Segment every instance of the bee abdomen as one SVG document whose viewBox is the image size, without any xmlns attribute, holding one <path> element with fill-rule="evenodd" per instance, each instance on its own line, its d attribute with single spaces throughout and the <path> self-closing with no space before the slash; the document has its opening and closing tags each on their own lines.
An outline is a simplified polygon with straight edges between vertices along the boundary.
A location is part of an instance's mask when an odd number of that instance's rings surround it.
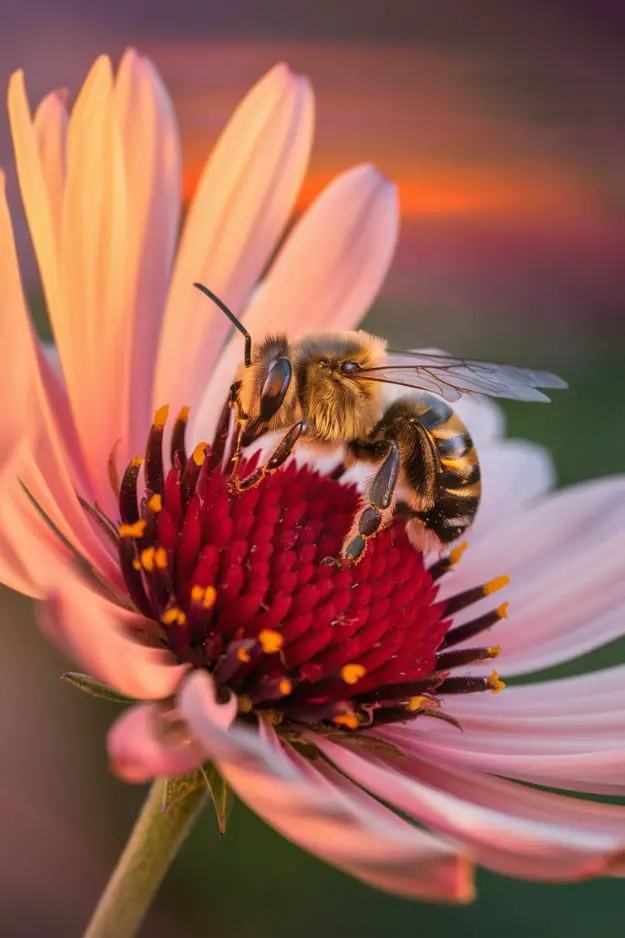
<svg viewBox="0 0 625 938">
<path fill-rule="evenodd" d="M 481 475 L 478 457 L 471 437 L 464 423 L 448 404 L 433 395 L 424 393 L 397 400 L 386 413 L 380 427 L 389 435 L 395 435 L 404 441 L 404 465 L 405 479 L 411 492 L 413 516 L 444 545 L 461 536 L 472 523 L 478 510 L 481 492 Z"/>
</svg>

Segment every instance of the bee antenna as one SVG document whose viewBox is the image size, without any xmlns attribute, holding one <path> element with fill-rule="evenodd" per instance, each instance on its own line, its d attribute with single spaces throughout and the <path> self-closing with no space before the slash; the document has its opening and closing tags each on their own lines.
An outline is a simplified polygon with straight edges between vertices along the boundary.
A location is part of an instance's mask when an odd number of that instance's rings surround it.
<svg viewBox="0 0 625 938">
<path fill-rule="evenodd" d="M 225 314 L 233 324 L 243 335 L 245 339 L 244 359 L 245 367 L 250 367 L 251 363 L 251 350 L 252 340 L 250 335 L 240 321 L 223 302 L 223 301 L 204 285 L 196 282 L 193 286 L 210 298 Z"/>
</svg>

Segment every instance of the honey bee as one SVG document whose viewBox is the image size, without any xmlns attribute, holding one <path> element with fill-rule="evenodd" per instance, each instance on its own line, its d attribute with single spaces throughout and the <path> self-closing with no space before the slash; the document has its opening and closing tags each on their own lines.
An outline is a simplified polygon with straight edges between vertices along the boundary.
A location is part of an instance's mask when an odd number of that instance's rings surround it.
<svg viewBox="0 0 625 938">
<path fill-rule="evenodd" d="M 245 354 L 231 387 L 230 404 L 235 414 L 235 431 L 233 487 L 244 492 L 281 467 L 300 441 L 331 447 L 343 446 L 345 467 L 355 462 L 373 463 L 377 468 L 341 550 L 341 562 L 355 564 L 363 557 L 369 540 L 390 524 L 398 511 L 411 523 L 413 540 L 425 547 L 443 547 L 462 535 L 473 522 L 481 499 L 480 462 L 468 429 L 450 405 L 465 395 L 483 395 L 526 401 L 550 401 L 540 389 L 565 389 L 566 383 L 555 374 L 420 351 L 392 351 L 382 338 L 362 331 L 312 333 L 290 342 L 285 335 L 267 336 L 256 346 L 244 326 L 216 295 L 201 284 L 196 284 L 227 316 L 245 338 Z M 245 478 L 239 478 L 235 467 L 242 450 L 265 434 L 286 431 L 267 460 Z M 405 387 L 411 391 L 386 405 L 383 394 L 384 384 Z"/>
</svg>

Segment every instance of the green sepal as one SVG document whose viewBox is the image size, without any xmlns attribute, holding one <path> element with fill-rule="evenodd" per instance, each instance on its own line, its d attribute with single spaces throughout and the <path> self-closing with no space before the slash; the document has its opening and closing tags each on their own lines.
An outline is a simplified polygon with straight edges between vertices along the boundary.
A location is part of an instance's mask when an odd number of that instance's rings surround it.
<svg viewBox="0 0 625 938">
<path fill-rule="evenodd" d="M 203 787 L 207 788 L 211 795 L 216 815 L 220 837 L 225 836 L 227 820 L 234 801 L 234 796 L 218 770 L 210 762 L 184 775 L 168 778 L 165 787 L 163 801 L 163 810 L 167 810 L 171 805 Z"/>
<path fill-rule="evenodd" d="M 75 672 L 66 672 L 61 675 L 61 679 L 71 684 L 80 690 L 92 696 L 105 699 L 114 702 L 122 704 L 136 703 L 136 699 L 122 694 L 105 684 L 97 680 L 86 674 Z"/>
</svg>

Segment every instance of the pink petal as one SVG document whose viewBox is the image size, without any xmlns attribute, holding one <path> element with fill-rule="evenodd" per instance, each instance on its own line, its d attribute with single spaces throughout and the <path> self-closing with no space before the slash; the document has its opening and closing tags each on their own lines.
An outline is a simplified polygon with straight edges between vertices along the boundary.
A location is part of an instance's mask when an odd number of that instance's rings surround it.
<svg viewBox="0 0 625 938">
<path fill-rule="evenodd" d="M 441 599 L 505 572 L 512 582 L 500 596 L 510 602 L 509 617 L 488 632 L 489 643 L 502 645 L 501 670 L 510 674 L 524 673 L 570 659 L 623 633 L 625 584 L 619 559 L 625 547 L 625 478 L 615 478 L 579 485 L 544 498 L 507 522 L 476 538 L 454 577 L 442 584 Z M 454 621 L 461 622 L 481 611 L 476 607 L 456 617 Z"/>
<path fill-rule="evenodd" d="M 413 828 L 329 770 L 326 777 L 290 749 L 285 749 L 272 729 L 262 720 L 258 732 L 236 722 L 236 699 L 224 705 L 218 702 L 212 680 L 206 672 L 194 672 L 186 679 L 179 698 L 180 710 L 210 759 L 216 761 L 226 780 L 248 805 L 285 836 L 328 861 L 372 884 L 406 895 L 466 902 L 472 897 L 470 869 L 451 847 L 431 836 Z"/>
<path fill-rule="evenodd" d="M 469 544 L 482 536 L 488 536 L 489 532 L 526 509 L 539 498 L 546 495 L 554 485 L 555 477 L 553 463 L 549 454 L 544 448 L 522 440 L 495 440 L 478 448 L 482 480 L 482 496 L 476 521 L 469 533 Z M 474 428 L 468 423 L 471 433 Z"/>
<path fill-rule="evenodd" d="M 108 735 L 107 745 L 112 769 L 118 776 L 129 782 L 141 783 L 153 778 L 181 775 L 197 767 L 203 760 L 202 751 L 190 738 L 174 730 L 168 732 L 164 730 L 163 715 L 156 705 L 149 703 L 134 706 L 125 711 L 115 722 Z"/>
<path fill-rule="evenodd" d="M 398 209 L 396 188 L 370 165 L 357 167 L 337 178 L 318 198 L 291 233 L 261 287 L 251 299 L 243 320 L 256 342 L 269 333 L 280 332 L 293 337 L 320 329 L 350 329 L 360 322 L 384 281 L 394 252 L 398 229 Z M 240 335 L 231 339 L 208 386 L 196 418 L 196 424 L 201 435 L 206 433 L 223 400 L 235 367 L 242 358 L 242 347 Z"/>
<path fill-rule="evenodd" d="M 216 145 L 204 169 L 187 218 L 174 271 L 163 325 L 155 386 L 155 407 L 168 402 L 175 409 L 196 402 L 204 388 L 221 346 L 231 327 L 225 316 L 191 286 L 195 280 L 203 282 L 236 312 L 243 305 L 277 244 L 299 190 L 308 159 L 313 129 L 313 99 L 307 80 L 293 74 L 282 64 L 271 70 L 241 102 Z"/>
<path fill-rule="evenodd" d="M 80 474 L 71 478 L 68 463 L 75 467 L 76 443 L 59 379 L 42 352 L 26 309 L 19 273 L 11 223 L 2 185 L 0 189 L 0 267 L 5 299 L 4 313 L 5 367 L 3 373 L 3 392 L 12 405 L 5 407 L 0 426 L 0 444 L 5 462 L 12 459 L 2 479 L 0 494 L 4 508 L 0 513 L 0 532 L 6 544 L 2 566 L 4 581 L 32 595 L 38 593 L 50 569 L 50 562 L 42 563 L 42 557 L 49 557 L 49 551 L 65 553 L 58 544 L 52 545 L 45 524 L 17 484 L 17 474 L 62 532 L 81 553 L 109 572 L 108 555 L 76 498 L 75 488 Z M 11 457 L 19 451 L 19 464 Z"/>
<path fill-rule="evenodd" d="M 25 92 L 23 71 L 17 71 L 11 77 L 8 94 L 8 106 L 19 184 L 27 220 L 40 271 L 48 308 L 51 312 L 53 307 L 58 310 L 61 304 L 59 289 L 59 246 L 57 224 L 49 194 L 47 182 Z"/>
<path fill-rule="evenodd" d="M 62 577 L 68 573 L 70 552 L 51 530 L 25 494 L 17 476 L 5 479 L 3 484 L 0 517 L 0 554 L 2 570 L 1 581 L 28 595 L 39 598 Z M 26 473 L 23 465 L 18 468 L 23 477 Z"/>
<path fill-rule="evenodd" d="M 30 596 L 38 595 L 38 590 L 27 566 L 22 560 L 15 544 L 6 535 L 6 531 L 15 530 L 16 516 L 12 508 L 12 504 L 7 492 L 7 480 L 0 478 L 2 499 L 0 513 L 0 582 L 4 585 Z M 12 474 L 16 466 L 9 462 L 7 466 L 8 473 Z M 18 514 L 18 525 L 22 522 Z M 11 485 L 16 485 L 15 481 L 11 480 Z"/>
<path fill-rule="evenodd" d="M 45 101 L 33 127 L 21 75 L 14 76 L 10 90 L 10 109 L 20 184 L 72 407 L 98 503 L 105 509 L 114 507 L 105 465 L 112 448 L 121 439 L 118 456 L 122 464 L 138 445 L 134 432 L 143 444 L 151 403 L 151 374 L 168 270 L 178 223 L 179 177 L 176 129 L 168 100 L 152 67 L 129 54 L 123 61 L 119 84 L 114 88 L 111 64 L 105 56 L 96 61 L 79 95 L 71 115 L 64 153 L 62 113 L 54 112 L 52 98 Z M 67 165 L 64 186 L 61 178 L 65 157 Z M 134 370 L 130 359 L 135 354 L 139 363 Z M 62 191 L 62 207 L 56 205 Z"/>
<path fill-rule="evenodd" d="M 28 418 L 34 391 L 34 374 L 33 341 L 21 283 L 12 230 L 5 194 L 5 176 L 0 172 L 0 281 L 2 288 L 3 345 L 2 392 L 4 404 L 0 417 L 0 478 L 23 444 L 31 428 Z"/>
<path fill-rule="evenodd" d="M 122 140 L 114 95 L 112 68 L 107 57 L 97 60 L 79 94 L 71 114 L 67 144 L 67 177 L 62 217 L 60 275 L 63 285 L 63 307 L 59 310 L 51 307 L 51 317 L 58 349 L 79 434 L 84 447 L 97 500 L 105 511 L 113 505 L 106 471 L 107 459 L 117 441 L 121 440 L 118 454 L 122 466 L 129 454 L 129 350 L 133 318 L 132 297 L 129 292 L 128 271 L 132 249 L 129 200 L 132 194 L 127 188 Z"/>
<path fill-rule="evenodd" d="M 45 632 L 88 673 L 126 695 L 142 699 L 160 699 L 174 694 L 188 666 L 175 664 L 175 660 L 169 652 L 148 646 L 130 637 L 130 633 L 152 632 L 153 623 L 141 616 L 124 609 L 105 598 L 74 574 L 68 574 L 40 608 L 40 624 Z"/>
<path fill-rule="evenodd" d="M 179 132 L 172 102 L 153 64 L 130 49 L 122 58 L 114 90 L 122 138 L 128 199 L 129 248 L 127 263 L 128 302 L 134 310 L 134 322 L 128 322 L 131 414 L 130 435 L 132 450 L 141 450 L 151 415 L 151 392 L 160 328 L 179 224 L 181 196 L 181 158 Z"/>
<path fill-rule="evenodd" d="M 494 443 L 505 434 L 505 417 L 502 408 L 491 399 L 485 398 L 477 400 L 466 396 L 454 404 L 454 409 L 466 424 L 480 453 L 484 446 Z"/>
<path fill-rule="evenodd" d="M 295 773 L 280 747 L 271 747 L 258 732 L 236 720 L 237 701 L 234 695 L 225 703 L 219 701 L 214 683 L 208 672 L 198 670 L 189 675 L 182 688 L 179 699 L 180 711 L 203 746 L 209 758 L 225 765 L 259 766 L 266 775 L 279 779 L 287 780 L 294 777 Z"/>
<path fill-rule="evenodd" d="M 593 812 L 581 804 L 578 816 L 571 800 L 536 792 L 521 791 L 516 799 L 517 786 L 494 780 L 485 780 L 478 774 L 463 773 L 443 765 L 428 763 L 417 758 L 390 757 L 384 762 L 370 754 L 360 755 L 322 739 L 318 741 L 319 749 L 343 772 L 373 793 L 419 821 L 457 840 L 468 848 L 477 861 L 500 872 L 525 878 L 560 881 L 583 878 L 605 872 L 622 851 L 625 843 L 625 811 L 614 809 L 612 825 L 605 823 L 606 813 L 600 813 L 597 824 L 592 821 Z M 545 807 L 550 798 L 550 810 Z"/>
<path fill-rule="evenodd" d="M 56 91 L 47 95 L 41 102 L 36 111 L 33 123 L 42 172 L 45 182 L 56 239 L 60 239 L 61 227 L 61 217 L 66 170 L 65 151 L 68 121 L 66 105 L 67 94 L 63 91 Z"/>
<path fill-rule="evenodd" d="M 576 790 L 617 794 L 624 792 L 623 772 L 625 764 L 625 726 L 623 682 L 625 668 L 619 667 L 578 677 L 509 688 L 495 698 L 484 694 L 480 700 L 470 698 L 449 700 L 445 708 L 462 723 L 462 733 L 443 726 L 435 733 L 425 731 L 416 726 L 405 726 L 387 730 L 385 735 L 412 752 L 532 782 Z"/>
</svg>

